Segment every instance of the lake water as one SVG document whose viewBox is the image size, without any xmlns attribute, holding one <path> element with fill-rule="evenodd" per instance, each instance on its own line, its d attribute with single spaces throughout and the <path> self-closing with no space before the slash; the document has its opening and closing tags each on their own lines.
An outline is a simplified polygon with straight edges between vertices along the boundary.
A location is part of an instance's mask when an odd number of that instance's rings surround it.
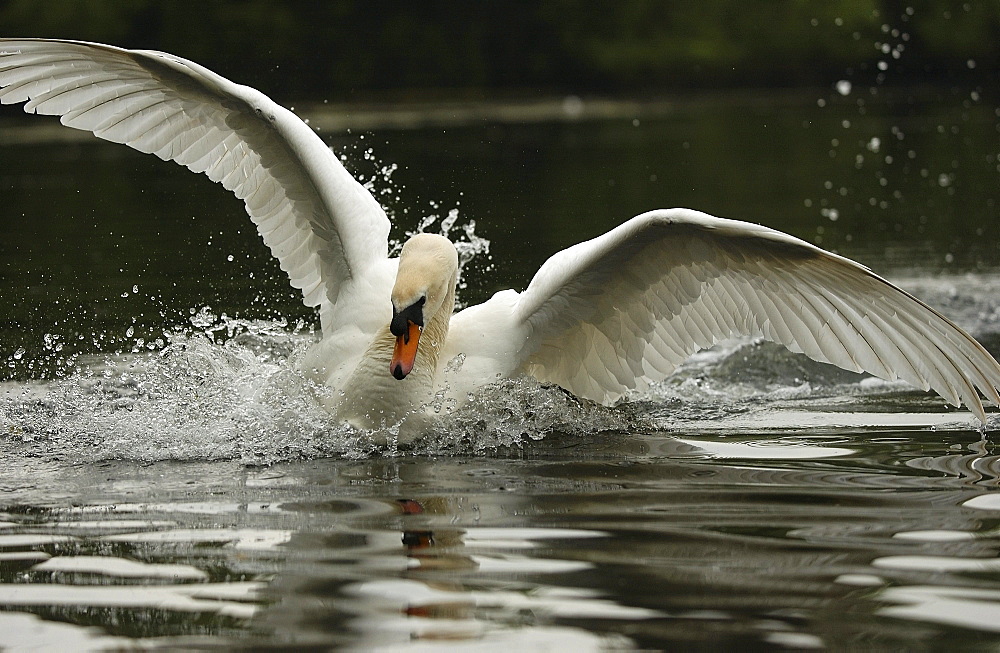
<svg viewBox="0 0 1000 653">
<path fill-rule="evenodd" d="M 7 109 L 0 119 L 0 410 L 0 647 L 66 649 L 261 647 L 423 650 L 845 649 L 992 649 L 1000 645 L 1000 459 L 994 454 L 995 412 L 984 438 L 973 416 L 906 386 L 845 373 L 759 342 L 730 342 L 698 355 L 663 384 L 614 408 L 597 407 L 522 379 L 494 387 L 413 446 L 381 448 L 329 421 L 289 362 L 316 337 L 316 321 L 288 285 L 235 199 L 203 177 Z M 584 104 L 575 99 L 528 107 L 451 108 L 430 115 L 301 108 L 391 211 L 397 240 L 432 215 L 478 251 L 465 269 L 461 301 L 476 302 L 506 286 L 521 289 L 546 256 L 654 207 L 685 206 L 779 228 L 862 261 L 938 308 L 1000 354 L 1000 112 L 980 88 L 894 90 L 856 88 L 683 98 L 667 102 Z"/>
</svg>

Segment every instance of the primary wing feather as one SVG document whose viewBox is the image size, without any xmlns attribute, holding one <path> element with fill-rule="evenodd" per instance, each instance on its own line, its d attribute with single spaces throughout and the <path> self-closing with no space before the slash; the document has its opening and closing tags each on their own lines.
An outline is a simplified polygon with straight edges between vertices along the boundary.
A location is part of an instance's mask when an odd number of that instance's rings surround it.
<svg viewBox="0 0 1000 653">
<path fill-rule="evenodd" d="M 782 233 L 756 225 L 713 217 L 683 208 L 645 213 L 600 237 L 560 252 L 543 265 L 517 303 L 514 322 L 524 325 L 530 334 L 522 354 L 522 370 L 541 380 L 556 383 L 581 396 L 608 404 L 629 391 L 663 379 L 693 353 L 735 336 L 761 336 L 822 362 L 888 379 L 899 378 L 925 390 L 933 389 L 954 405 L 966 404 L 985 424 L 985 414 L 977 390 L 993 403 L 1000 404 L 1000 365 L 977 341 L 935 310 L 860 265 Z"/>
<path fill-rule="evenodd" d="M 310 128 L 290 112 L 256 90 L 236 84 L 192 62 L 165 53 L 126 50 L 94 43 L 25 39 L 0 39 L 0 102 L 7 104 L 25 102 L 24 111 L 61 116 L 61 123 L 181 164 L 220 183 L 242 200 L 262 237 L 308 305 L 322 307 L 324 324 L 346 285 L 381 266 L 387 257 L 388 220 L 376 200 L 345 170 L 338 159 Z"/>
</svg>

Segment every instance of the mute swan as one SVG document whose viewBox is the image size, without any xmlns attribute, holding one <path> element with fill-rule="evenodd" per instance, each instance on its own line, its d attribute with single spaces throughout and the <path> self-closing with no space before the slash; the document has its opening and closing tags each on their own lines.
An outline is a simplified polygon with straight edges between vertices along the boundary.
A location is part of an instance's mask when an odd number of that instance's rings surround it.
<svg viewBox="0 0 1000 653">
<path fill-rule="evenodd" d="M 463 399 L 468 392 L 508 375 L 525 374 L 560 386 L 581 397 L 607 404 L 664 378 L 692 353 L 729 337 L 753 334 L 820 361 L 933 390 L 955 405 L 966 404 L 985 427 L 986 415 L 977 389 L 993 404 L 1000 404 L 1000 365 L 978 342 L 937 311 L 854 262 L 777 231 L 684 209 L 656 210 L 638 216 L 603 235 L 555 254 L 542 266 L 523 293 L 508 290 L 454 315 L 457 258 L 454 246 L 442 237 L 419 234 L 405 244 L 398 260 L 388 257 L 389 221 L 379 204 L 346 170 L 319 137 L 295 115 L 256 90 L 233 83 L 195 63 L 168 54 L 80 42 L 0 38 L 0 100 L 5 104 L 25 102 L 24 111 L 61 116 L 62 123 L 203 172 L 241 198 L 262 237 L 308 305 L 319 308 L 323 338 L 306 357 L 305 368 L 334 389 L 336 415 L 362 428 L 390 427 L 415 411 L 437 391 Z"/>
</svg>

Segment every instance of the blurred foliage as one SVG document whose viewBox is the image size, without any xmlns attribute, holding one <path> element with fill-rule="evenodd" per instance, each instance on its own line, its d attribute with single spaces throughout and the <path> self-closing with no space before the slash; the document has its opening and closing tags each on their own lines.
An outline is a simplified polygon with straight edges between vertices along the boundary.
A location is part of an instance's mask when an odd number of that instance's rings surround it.
<svg viewBox="0 0 1000 653">
<path fill-rule="evenodd" d="M 829 83 L 845 73 L 878 75 L 878 62 L 892 56 L 894 80 L 941 79 L 976 71 L 995 75 L 1000 65 L 1000 2 L 947 0 L 766 0 L 750 4 L 719 0 L 688 2 L 658 0 L 424 0 L 417 2 L 381 0 L 229 0 L 197 1 L 0 0 L 0 23 L 6 36 L 58 37 L 105 42 L 128 47 L 163 50 L 189 58 L 253 85 L 257 82 L 277 95 L 315 97 L 317 89 L 336 89 L 337 96 L 318 98 L 336 101 L 385 92 L 483 94 L 544 89 L 555 91 L 652 93 L 668 88 L 727 86 L 785 86 Z M 893 53 L 883 50 L 891 41 Z"/>
</svg>

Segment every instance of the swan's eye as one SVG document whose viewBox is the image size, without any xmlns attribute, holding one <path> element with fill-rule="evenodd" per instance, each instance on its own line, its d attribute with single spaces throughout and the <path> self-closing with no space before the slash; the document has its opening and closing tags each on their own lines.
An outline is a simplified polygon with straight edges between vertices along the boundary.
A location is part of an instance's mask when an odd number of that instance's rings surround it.
<svg viewBox="0 0 1000 653">
<path fill-rule="evenodd" d="M 390 331 L 395 337 L 400 337 L 408 332 L 408 323 L 412 323 L 422 328 L 424 324 L 423 307 L 426 302 L 426 295 L 422 297 L 407 307 L 399 311 L 393 305 L 393 316 L 390 326 Z"/>
</svg>

